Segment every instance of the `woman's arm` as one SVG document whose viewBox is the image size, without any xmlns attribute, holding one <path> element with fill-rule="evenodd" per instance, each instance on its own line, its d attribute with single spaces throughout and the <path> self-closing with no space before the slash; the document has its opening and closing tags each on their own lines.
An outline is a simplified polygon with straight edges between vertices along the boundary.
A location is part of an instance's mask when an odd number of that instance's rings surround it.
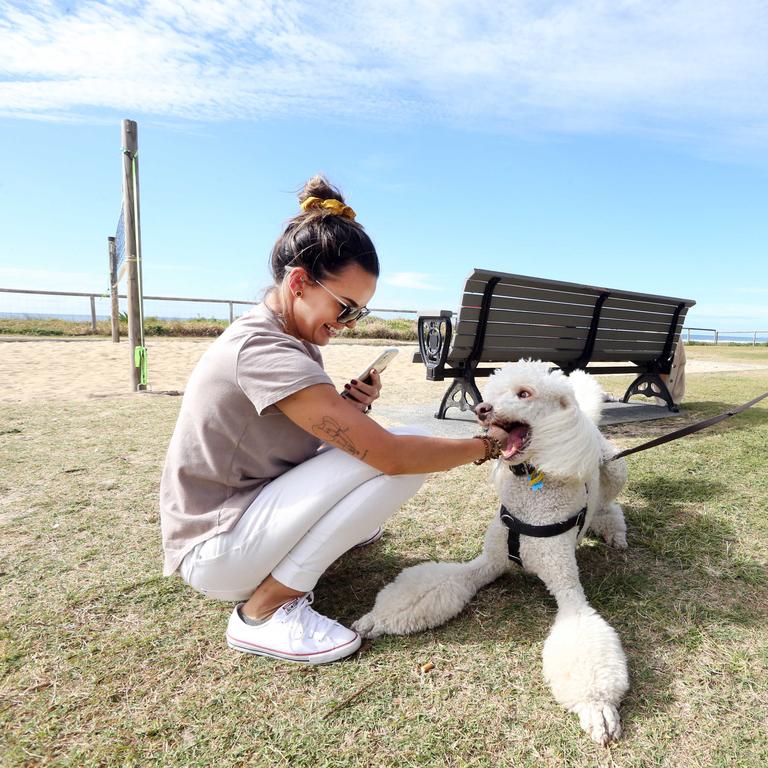
<svg viewBox="0 0 768 768">
<path fill-rule="evenodd" d="M 394 435 L 360 412 L 357 407 L 340 396 L 330 384 L 318 384 L 303 389 L 276 403 L 277 407 L 298 426 L 322 440 L 343 450 L 388 475 L 425 473 L 446 470 L 483 458 L 486 453 L 486 442 L 475 438 L 460 439 L 403 435 Z"/>
</svg>

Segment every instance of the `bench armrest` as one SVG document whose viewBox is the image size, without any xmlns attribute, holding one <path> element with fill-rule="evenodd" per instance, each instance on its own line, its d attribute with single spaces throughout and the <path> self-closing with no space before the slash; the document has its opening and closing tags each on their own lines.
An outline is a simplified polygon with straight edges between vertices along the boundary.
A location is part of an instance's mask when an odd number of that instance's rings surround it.
<svg viewBox="0 0 768 768">
<path fill-rule="evenodd" d="M 417 323 L 419 343 L 421 358 L 427 369 L 426 375 L 428 380 L 439 381 L 445 378 L 443 374 L 445 362 L 449 352 L 452 333 L 451 311 L 441 310 L 440 315 L 427 315 L 419 316 Z"/>
</svg>

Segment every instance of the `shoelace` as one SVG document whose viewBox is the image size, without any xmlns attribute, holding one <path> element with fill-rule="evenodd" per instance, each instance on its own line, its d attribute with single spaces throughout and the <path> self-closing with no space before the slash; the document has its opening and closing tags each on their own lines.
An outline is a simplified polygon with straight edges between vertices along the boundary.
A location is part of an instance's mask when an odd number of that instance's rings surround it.
<svg viewBox="0 0 768 768">
<path fill-rule="evenodd" d="M 301 598 L 286 620 L 291 626 L 291 632 L 302 636 L 315 636 L 316 631 L 321 639 L 327 637 L 330 629 L 339 623 L 320 614 L 310 607 L 314 600 L 314 592 L 310 592 Z"/>
</svg>

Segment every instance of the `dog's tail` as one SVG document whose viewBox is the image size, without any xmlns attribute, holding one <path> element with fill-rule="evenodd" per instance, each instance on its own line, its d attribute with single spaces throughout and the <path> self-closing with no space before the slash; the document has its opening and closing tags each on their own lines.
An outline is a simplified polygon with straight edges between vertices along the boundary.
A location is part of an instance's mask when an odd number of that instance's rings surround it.
<svg viewBox="0 0 768 768">
<path fill-rule="evenodd" d="M 605 393 L 598 381 L 593 377 L 582 370 L 574 370 L 568 378 L 573 388 L 576 400 L 580 408 L 594 424 L 599 424 L 601 416 Z"/>
</svg>

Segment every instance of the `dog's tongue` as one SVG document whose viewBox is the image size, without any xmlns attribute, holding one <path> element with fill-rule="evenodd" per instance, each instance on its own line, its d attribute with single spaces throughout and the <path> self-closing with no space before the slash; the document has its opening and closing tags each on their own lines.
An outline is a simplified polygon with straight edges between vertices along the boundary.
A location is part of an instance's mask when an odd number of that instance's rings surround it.
<svg viewBox="0 0 768 768">
<path fill-rule="evenodd" d="M 502 451 L 502 455 L 505 459 L 509 459 L 521 451 L 528 433 L 527 427 L 523 425 L 518 425 L 509 430 L 506 445 Z"/>
</svg>

